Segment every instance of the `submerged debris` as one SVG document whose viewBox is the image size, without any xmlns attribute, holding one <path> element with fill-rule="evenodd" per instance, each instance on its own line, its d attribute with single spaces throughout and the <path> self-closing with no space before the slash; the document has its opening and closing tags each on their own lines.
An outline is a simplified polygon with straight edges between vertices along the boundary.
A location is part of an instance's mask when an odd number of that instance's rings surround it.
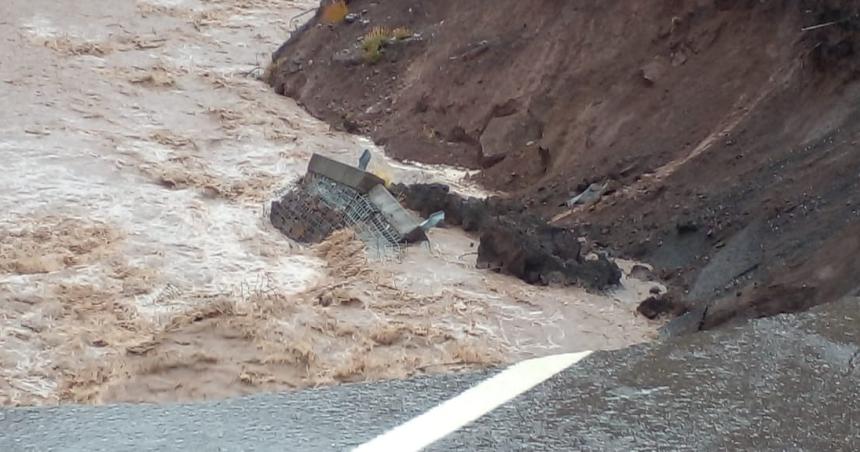
<svg viewBox="0 0 860 452">
<path fill-rule="evenodd" d="M 382 259 L 401 256 L 401 244 L 426 240 L 426 231 L 441 221 L 438 214 L 425 222 L 402 207 L 397 200 L 385 187 L 385 180 L 365 170 L 370 160 L 369 151 L 362 154 L 357 168 L 315 154 L 309 163 L 308 172 L 295 187 L 279 200 L 273 202 L 270 217 L 272 224 L 290 238 L 305 243 L 319 243 L 336 230 L 347 228 L 354 230 L 359 238 L 366 244 L 371 258 Z"/>
</svg>

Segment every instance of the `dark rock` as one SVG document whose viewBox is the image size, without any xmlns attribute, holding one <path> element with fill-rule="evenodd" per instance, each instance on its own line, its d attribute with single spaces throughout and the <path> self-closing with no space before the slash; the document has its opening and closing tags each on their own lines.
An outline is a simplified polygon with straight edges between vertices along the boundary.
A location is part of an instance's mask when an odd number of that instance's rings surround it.
<svg viewBox="0 0 860 452">
<path fill-rule="evenodd" d="M 637 279 L 644 281 L 652 281 L 655 279 L 653 274 L 651 270 L 647 267 L 643 265 L 639 264 L 635 264 L 630 270 L 629 277 Z"/>
<path fill-rule="evenodd" d="M 399 198 L 405 207 L 416 211 L 425 217 L 437 211 L 445 211 L 445 224 L 460 225 L 466 231 L 471 232 L 478 231 L 490 216 L 491 206 L 483 200 L 474 198 L 465 198 L 455 194 L 449 193 L 449 186 L 442 184 L 416 184 L 410 185 L 396 184 L 391 187 L 392 194 Z"/>
<path fill-rule="evenodd" d="M 622 271 L 604 255 L 590 260 L 582 258 L 582 244 L 573 231 L 548 225 L 545 221 L 537 217 L 525 214 L 523 204 L 510 200 L 492 197 L 485 200 L 461 196 L 450 192 L 449 186 L 442 184 L 418 184 L 410 185 L 396 184 L 391 187 L 391 192 L 400 199 L 405 207 L 419 212 L 424 216 L 440 210 L 445 211 L 445 223 L 460 226 L 467 232 L 480 232 L 480 242 L 478 248 L 478 267 L 513 275 L 531 284 L 581 285 L 593 289 L 602 289 L 619 283 Z"/>
<path fill-rule="evenodd" d="M 572 231 L 550 226 L 538 219 L 523 216 L 514 215 L 494 218 L 482 227 L 480 244 L 478 250 L 478 266 L 515 276 L 530 284 L 546 284 L 579 285 L 592 289 L 603 289 L 619 283 L 622 271 L 604 255 L 592 260 L 583 259 L 581 255 L 581 245 Z"/>
<path fill-rule="evenodd" d="M 568 262 L 570 271 L 568 273 L 571 281 L 588 288 L 602 290 L 619 284 L 622 274 L 621 269 L 604 254 L 600 254 L 596 260 L 588 260 L 578 263 Z"/>
<path fill-rule="evenodd" d="M 670 296 L 652 296 L 641 302 L 637 308 L 637 312 L 650 319 L 654 319 L 662 315 L 669 314 L 676 310 L 676 306 Z"/>
<path fill-rule="evenodd" d="M 342 117 L 342 129 L 347 132 L 353 134 L 357 134 L 361 132 L 360 125 L 355 121 L 347 117 Z"/>
<path fill-rule="evenodd" d="M 398 197 L 406 208 L 419 212 L 422 216 L 426 217 L 435 212 L 441 211 L 445 211 L 446 215 L 446 219 L 452 215 L 446 208 L 447 198 L 450 189 L 447 185 L 436 183 L 430 184 L 416 184 L 412 185 L 394 184 L 390 190 L 394 196 Z"/>
<path fill-rule="evenodd" d="M 446 198 L 445 210 L 446 212 L 446 219 L 450 224 L 459 225 L 467 232 L 472 232 L 479 231 L 490 217 L 490 209 L 484 201 L 473 198 L 463 198 L 457 195 L 449 194 Z"/>
</svg>

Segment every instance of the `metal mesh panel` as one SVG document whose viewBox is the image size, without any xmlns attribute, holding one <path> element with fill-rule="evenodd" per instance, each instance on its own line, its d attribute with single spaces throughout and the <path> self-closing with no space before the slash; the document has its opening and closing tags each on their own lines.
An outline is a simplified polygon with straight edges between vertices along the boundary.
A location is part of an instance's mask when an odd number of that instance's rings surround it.
<svg viewBox="0 0 860 452">
<path fill-rule="evenodd" d="M 333 224 L 331 219 L 319 219 L 309 207 L 305 212 L 295 212 L 310 227 L 324 232 L 337 229 L 341 227 L 348 227 L 355 231 L 358 238 L 365 243 L 369 258 L 376 260 L 400 259 L 403 251 L 401 245 L 402 237 L 385 219 L 380 211 L 372 204 L 368 198 L 350 187 L 339 184 L 325 177 L 313 174 L 308 174 L 303 181 L 300 188 L 308 194 L 308 199 L 317 198 L 332 210 L 343 213 L 343 224 Z"/>
</svg>

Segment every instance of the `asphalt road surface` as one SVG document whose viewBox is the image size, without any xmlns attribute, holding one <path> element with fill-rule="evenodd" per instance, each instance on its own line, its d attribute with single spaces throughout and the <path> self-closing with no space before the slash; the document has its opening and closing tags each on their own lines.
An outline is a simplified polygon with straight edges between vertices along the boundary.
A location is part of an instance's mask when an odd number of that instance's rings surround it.
<svg viewBox="0 0 860 452">
<path fill-rule="evenodd" d="M 616 351 L 595 353 L 484 416 L 429 446 L 430 450 L 804 450 L 860 450 L 860 301 L 854 297 L 804 313 L 759 320 L 744 325 Z M 286 394 L 262 395 L 223 401 L 166 406 L 130 406 L 29 408 L 0 410 L 0 451 L 184 450 L 256 451 L 271 450 L 348 450 L 368 442 L 485 380 L 501 376 L 496 371 L 474 374 L 440 376 L 372 384 L 357 384 Z"/>
</svg>

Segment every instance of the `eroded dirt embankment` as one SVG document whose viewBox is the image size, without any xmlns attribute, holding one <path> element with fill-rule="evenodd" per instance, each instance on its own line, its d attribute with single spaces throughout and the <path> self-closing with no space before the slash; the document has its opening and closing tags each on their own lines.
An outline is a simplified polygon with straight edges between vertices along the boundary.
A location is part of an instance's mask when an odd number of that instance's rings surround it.
<svg viewBox="0 0 860 452">
<path fill-rule="evenodd" d="M 331 25 L 320 25 L 319 16 L 277 51 L 267 77 L 277 92 L 296 98 L 314 114 L 343 129 L 370 134 L 397 158 L 483 168 L 477 179 L 523 202 L 530 210 L 622 253 L 654 263 L 682 295 L 684 306 L 694 312 L 691 325 L 709 327 L 739 316 L 756 316 L 803 309 L 854 290 L 857 284 L 856 230 L 860 221 L 860 153 L 856 152 L 860 125 L 856 54 L 860 44 L 858 2 L 829 0 L 786 2 L 741 0 L 633 2 L 619 0 L 574 2 L 500 0 L 491 6 L 482 2 L 395 0 L 384 2 L 353 0 L 348 4 L 359 20 Z M 358 43 L 374 27 L 407 27 L 415 37 L 385 46 L 378 63 L 368 64 Z M 609 183 L 598 203 L 570 210 L 564 202 L 593 183 Z"/>
</svg>

